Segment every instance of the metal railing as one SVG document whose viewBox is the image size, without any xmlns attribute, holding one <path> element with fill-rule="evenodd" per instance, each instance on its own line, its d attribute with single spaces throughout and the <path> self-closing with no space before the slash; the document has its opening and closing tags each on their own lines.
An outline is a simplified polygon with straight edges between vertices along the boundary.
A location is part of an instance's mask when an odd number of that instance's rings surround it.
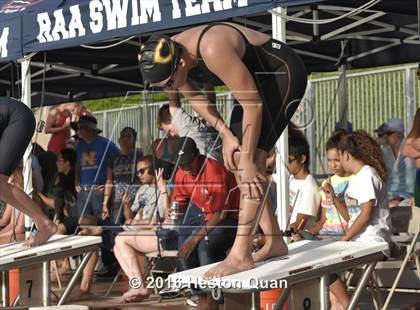
<svg viewBox="0 0 420 310">
<path fill-rule="evenodd" d="M 420 93 L 420 84 L 416 77 L 417 65 L 407 65 L 393 68 L 387 68 L 347 74 L 346 83 L 347 87 L 348 117 L 354 129 L 363 129 L 372 134 L 374 129 L 390 118 L 399 118 L 403 120 L 407 132 L 411 126 L 415 111 L 419 105 Z M 333 131 L 339 116 L 339 110 L 337 90 L 339 79 L 339 74 L 322 78 L 313 78 L 309 79 L 306 95 L 293 119 L 306 134 L 311 147 L 312 164 L 311 169 L 314 174 L 325 173 L 326 168 L 325 161 L 325 145 L 326 141 Z M 145 147 L 145 140 L 142 134 L 144 106 L 138 98 L 136 101 L 127 97 L 124 108 L 94 112 L 103 129 L 103 135 L 116 142 L 121 129 L 126 126 L 131 126 L 138 131 L 138 145 Z M 157 110 L 166 102 L 148 103 L 148 124 L 151 141 L 162 135 L 157 126 Z M 220 113 L 226 121 L 232 106 L 232 97 L 230 93 L 225 92 L 217 94 L 217 106 Z M 186 110 L 191 112 L 191 107 L 185 103 Z"/>
</svg>

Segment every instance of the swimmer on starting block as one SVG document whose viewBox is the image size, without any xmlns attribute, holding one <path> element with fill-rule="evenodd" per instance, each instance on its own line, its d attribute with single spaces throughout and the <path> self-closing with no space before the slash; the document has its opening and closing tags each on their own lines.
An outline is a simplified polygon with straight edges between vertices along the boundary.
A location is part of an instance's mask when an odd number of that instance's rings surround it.
<svg viewBox="0 0 420 310">
<path fill-rule="evenodd" d="M 305 92 L 307 80 L 307 74 L 302 61 L 287 45 L 264 34 L 233 23 L 217 23 L 189 29 L 171 38 L 161 35 L 154 35 L 140 47 L 139 62 L 144 84 L 169 90 L 178 90 L 184 95 L 195 111 L 220 133 L 223 139 L 223 154 L 225 165 L 235 173 L 241 192 L 240 210 L 237 234 L 234 244 L 227 258 L 203 276 L 207 279 L 225 276 L 253 268 L 255 262 L 287 254 L 288 250 L 268 199 L 268 206 L 263 209 L 267 180 L 265 166 L 268 153 L 273 147 L 296 110 Z M 225 123 L 214 107 L 202 93 L 195 82 L 204 82 L 223 83 L 229 88 L 236 100 L 232 113 L 230 129 Z M 266 237 L 266 244 L 252 257 L 252 236 L 256 224 L 260 225 Z"/>
<path fill-rule="evenodd" d="M 0 97 L 0 200 L 4 201 L 17 208 L 33 219 L 37 227 L 38 231 L 28 244 L 32 247 L 45 243 L 57 230 L 56 225 L 51 221 L 48 218 L 29 196 L 24 193 L 21 189 L 8 183 L 9 177 L 15 169 L 22 158 L 26 148 L 30 142 L 35 128 L 35 119 L 31 110 L 21 102 L 8 97 Z"/>
</svg>

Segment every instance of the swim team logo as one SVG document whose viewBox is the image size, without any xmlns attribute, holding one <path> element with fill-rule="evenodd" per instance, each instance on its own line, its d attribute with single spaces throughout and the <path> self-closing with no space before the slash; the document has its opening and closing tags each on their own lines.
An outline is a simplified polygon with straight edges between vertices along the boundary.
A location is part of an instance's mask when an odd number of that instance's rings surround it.
<svg viewBox="0 0 420 310">
<path fill-rule="evenodd" d="M 44 1 L 45 0 L 11 0 L 13 1 L 8 1 L 0 6 L 0 13 L 14 13 L 16 12 L 25 10 L 26 8 L 34 5 Z"/>
</svg>

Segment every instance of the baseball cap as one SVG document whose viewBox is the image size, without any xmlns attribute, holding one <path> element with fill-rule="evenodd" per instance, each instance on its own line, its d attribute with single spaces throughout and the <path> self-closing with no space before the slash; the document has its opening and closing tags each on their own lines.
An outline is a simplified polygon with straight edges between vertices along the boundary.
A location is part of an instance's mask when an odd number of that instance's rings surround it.
<svg viewBox="0 0 420 310">
<path fill-rule="evenodd" d="M 140 46 L 140 50 L 138 56 L 139 64 L 143 79 L 144 82 L 151 83 L 157 83 L 163 81 L 171 76 L 176 69 L 181 55 L 181 46 L 169 37 L 164 35 L 152 35 L 145 43 Z"/>
<path fill-rule="evenodd" d="M 97 120 L 95 117 L 88 115 L 82 115 L 78 118 L 80 119 L 76 122 L 71 122 L 70 125 L 73 130 L 78 131 L 76 130 L 80 127 L 78 126 L 85 126 L 97 131 L 99 133 L 103 132 L 102 131 L 101 129 L 97 128 Z"/>
<path fill-rule="evenodd" d="M 393 132 L 398 132 L 403 134 L 404 132 L 404 125 L 401 119 L 397 118 L 393 118 L 385 122 L 378 127 L 378 128 L 374 131 L 378 133 Z"/>
<path fill-rule="evenodd" d="M 353 131 L 353 127 L 351 122 L 349 121 L 348 120 L 345 124 L 339 123 L 341 122 L 336 122 L 335 126 L 335 130 L 342 129 L 349 133 L 352 133 Z"/>
<path fill-rule="evenodd" d="M 174 162 L 180 164 L 180 165 L 187 164 L 191 163 L 199 154 L 199 151 L 194 140 L 192 138 L 188 137 L 178 137 L 180 138 L 176 138 L 174 142 L 172 147 L 174 156 Z"/>
</svg>

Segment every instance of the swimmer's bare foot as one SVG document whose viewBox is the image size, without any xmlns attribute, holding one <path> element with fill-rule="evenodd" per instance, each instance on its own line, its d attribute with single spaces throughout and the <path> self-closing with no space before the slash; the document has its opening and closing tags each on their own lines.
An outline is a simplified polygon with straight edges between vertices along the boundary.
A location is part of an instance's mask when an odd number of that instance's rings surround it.
<svg viewBox="0 0 420 310">
<path fill-rule="evenodd" d="M 36 233 L 28 244 L 29 247 L 33 247 L 44 244 L 45 243 L 56 233 L 58 228 L 54 223 L 50 221 L 49 223 L 44 225 L 40 226 L 39 224 L 37 233 Z"/>
<path fill-rule="evenodd" d="M 139 288 L 137 289 L 131 288 L 126 292 L 124 293 L 122 297 L 123 301 L 127 303 L 134 302 L 138 302 L 142 301 L 146 299 L 150 296 L 150 293 L 147 288 Z"/>
<path fill-rule="evenodd" d="M 247 255 L 244 257 L 237 257 L 231 253 L 225 258 L 225 260 L 221 262 L 212 268 L 203 275 L 203 279 L 210 280 L 214 278 L 219 278 L 251 269 L 254 268 L 254 263 L 251 255 Z"/>
<path fill-rule="evenodd" d="M 266 242 L 265 242 L 264 246 L 255 253 L 252 254 L 253 261 L 256 263 L 259 262 L 264 261 L 271 258 L 283 256 L 288 254 L 288 249 L 286 244 L 281 236 L 274 236 L 271 238 L 266 238 Z"/>
</svg>

